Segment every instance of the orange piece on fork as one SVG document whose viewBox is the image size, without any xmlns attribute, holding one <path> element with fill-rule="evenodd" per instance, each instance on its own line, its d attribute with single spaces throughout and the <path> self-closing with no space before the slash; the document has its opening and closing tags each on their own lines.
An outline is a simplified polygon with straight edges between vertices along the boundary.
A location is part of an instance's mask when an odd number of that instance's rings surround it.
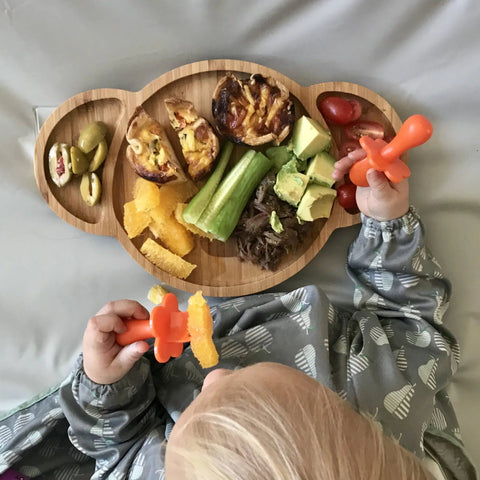
<svg viewBox="0 0 480 480">
<path fill-rule="evenodd" d="M 212 339 L 213 331 L 213 322 L 209 308 L 200 291 L 198 291 L 188 300 L 188 329 L 191 336 L 190 345 L 193 353 L 203 368 L 210 368 L 218 364 L 219 356 Z"/>
<path fill-rule="evenodd" d="M 349 172 L 350 179 L 356 186 L 368 187 L 368 182 L 366 177 L 367 171 L 371 168 L 382 171 L 391 182 L 397 183 L 410 176 L 410 170 L 406 164 L 399 158 L 401 154 L 410 149 L 425 143 L 431 136 L 433 132 L 433 128 L 429 120 L 422 115 L 413 115 L 405 121 L 392 141 L 388 143 L 381 139 L 373 139 L 367 136 L 362 136 L 359 141 L 361 146 L 366 151 L 366 157 L 356 162 L 351 168 Z"/>
</svg>

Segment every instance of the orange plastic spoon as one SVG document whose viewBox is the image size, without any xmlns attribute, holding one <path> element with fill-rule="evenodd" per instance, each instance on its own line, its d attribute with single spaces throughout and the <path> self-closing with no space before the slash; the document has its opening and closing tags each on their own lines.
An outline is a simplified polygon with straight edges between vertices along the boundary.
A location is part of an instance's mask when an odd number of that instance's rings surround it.
<svg viewBox="0 0 480 480">
<path fill-rule="evenodd" d="M 366 157 L 356 162 L 350 169 L 349 174 L 351 181 L 358 186 L 368 187 L 368 182 L 366 176 L 367 171 L 371 168 L 384 172 L 387 177 L 391 182 L 396 183 L 410 176 L 410 170 L 406 164 L 399 158 L 401 154 L 410 149 L 425 143 L 431 136 L 433 132 L 433 128 L 429 120 L 422 115 L 417 114 L 410 117 L 404 122 L 394 139 L 388 144 L 384 141 L 380 139 L 375 140 L 367 136 L 362 136 L 359 141 L 361 146 L 366 151 Z"/>
<path fill-rule="evenodd" d="M 171 357 L 175 358 L 181 355 L 183 351 L 183 344 L 190 341 L 190 336 L 188 332 L 188 313 L 179 311 L 178 305 L 178 301 L 175 295 L 171 293 L 168 293 L 163 297 L 161 305 L 154 307 L 148 320 L 139 320 L 131 319 L 125 320 L 127 330 L 123 333 L 116 335 L 116 340 L 119 345 L 124 346 L 140 340 L 144 340 L 155 337 L 154 350 L 155 357 L 159 363 L 166 363 Z"/>
</svg>

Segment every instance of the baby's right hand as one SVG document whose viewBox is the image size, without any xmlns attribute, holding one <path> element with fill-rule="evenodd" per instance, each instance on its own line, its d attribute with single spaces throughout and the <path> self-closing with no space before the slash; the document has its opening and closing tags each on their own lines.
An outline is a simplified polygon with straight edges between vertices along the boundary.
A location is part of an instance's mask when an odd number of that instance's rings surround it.
<svg viewBox="0 0 480 480">
<path fill-rule="evenodd" d="M 149 318 L 149 312 L 137 302 L 129 300 L 120 300 L 108 303 L 89 321 L 84 334 L 83 343 L 83 364 L 86 375 L 94 382 L 100 384 L 110 384 L 122 379 L 145 352 L 150 348 L 146 342 L 141 341 L 122 347 L 116 342 L 116 333 L 123 333 L 126 329 L 123 319 L 131 318 L 140 320 Z"/>
<path fill-rule="evenodd" d="M 357 187 L 356 199 L 359 210 L 365 215 L 380 221 L 386 221 L 401 217 L 409 210 L 409 191 L 407 178 L 399 183 L 391 183 L 382 172 L 377 171 L 372 168 L 367 173 L 368 187 Z M 332 177 L 337 181 L 341 181 L 358 158 L 357 152 L 350 152 L 352 153 L 336 162 L 334 171 Z"/>
</svg>

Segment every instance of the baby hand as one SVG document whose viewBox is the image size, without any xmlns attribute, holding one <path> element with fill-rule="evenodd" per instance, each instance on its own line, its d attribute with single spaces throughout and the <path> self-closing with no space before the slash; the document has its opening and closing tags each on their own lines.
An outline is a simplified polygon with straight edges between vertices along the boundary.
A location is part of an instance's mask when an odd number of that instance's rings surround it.
<svg viewBox="0 0 480 480">
<path fill-rule="evenodd" d="M 359 210 L 365 215 L 380 221 L 392 220 L 403 216 L 409 210 L 409 193 L 408 182 L 406 179 L 398 183 L 391 183 L 383 173 L 370 168 L 367 174 L 368 187 L 357 187 L 356 199 Z M 358 157 L 364 150 L 351 152 L 348 156 L 341 159 L 335 163 L 335 169 L 332 176 L 336 181 L 342 180 Z"/>
<path fill-rule="evenodd" d="M 122 347 L 116 343 L 115 337 L 117 333 L 122 333 L 127 329 L 122 319 L 131 318 L 140 320 L 149 318 L 149 312 L 137 302 L 129 300 L 121 300 L 108 303 L 88 322 L 83 339 L 83 360 L 85 374 L 94 382 L 100 384 L 111 384 L 123 378 L 133 366 L 149 348 L 146 342 L 141 341 Z"/>
</svg>

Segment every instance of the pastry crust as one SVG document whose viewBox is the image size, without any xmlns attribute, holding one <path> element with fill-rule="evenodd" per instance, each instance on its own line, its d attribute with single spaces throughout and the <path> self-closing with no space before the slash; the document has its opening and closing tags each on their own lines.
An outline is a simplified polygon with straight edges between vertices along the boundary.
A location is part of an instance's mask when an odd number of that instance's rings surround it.
<svg viewBox="0 0 480 480">
<path fill-rule="evenodd" d="M 294 122 L 294 106 L 287 88 L 280 82 L 271 77 L 266 77 L 260 74 L 253 74 L 246 80 L 240 79 L 230 72 L 218 81 L 213 95 L 212 106 L 212 112 L 218 131 L 233 141 L 253 146 L 273 142 L 278 145 L 288 136 Z"/>
<path fill-rule="evenodd" d="M 193 180 L 198 180 L 211 171 L 214 162 L 219 152 L 219 140 L 208 121 L 204 118 L 199 116 L 193 104 L 186 100 L 175 97 L 171 97 L 164 100 L 172 128 L 177 132 L 186 164 L 188 165 L 188 172 Z"/>
<path fill-rule="evenodd" d="M 182 182 L 186 180 L 186 177 L 163 127 L 143 109 L 140 105 L 135 111 L 129 122 L 126 134 L 126 139 L 129 144 L 126 151 L 126 155 L 129 162 L 138 175 L 148 180 L 159 184 L 163 184 L 171 182 Z"/>
</svg>

